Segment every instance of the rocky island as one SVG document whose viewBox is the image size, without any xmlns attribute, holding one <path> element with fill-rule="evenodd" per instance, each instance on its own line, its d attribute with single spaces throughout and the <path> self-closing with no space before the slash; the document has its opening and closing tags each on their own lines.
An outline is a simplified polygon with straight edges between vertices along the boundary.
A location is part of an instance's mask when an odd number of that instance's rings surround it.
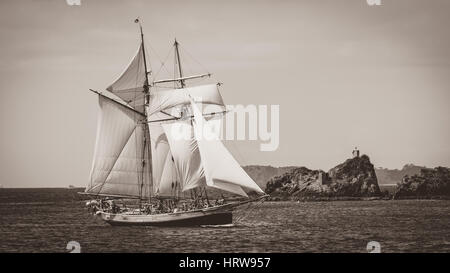
<svg viewBox="0 0 450 273">
<path fill-rule="evenodd" d="M 447 199 L 450 198 L 450 169 L 443 167 L 437 167 L 433 169 L 429 169 L 425 168 L 421 169 L 420 174 L 410 176 L 406 175 L 401 182 L 397 184 L 397 188 L 394 195 L 394 199 L 412 199 L 410 198 L 419 199 L 426 198 L 439 199 L 443 198 Z"/>
<path fill-rule="evenodd" d="M 269 180 L 266 187 L 266 193 L 271 195 L 272 200 L 325 200 L 348 199 L 375 198 L 379 198 L 381 194 L 374 167 L 367 155 L 358 156 L 358 155 L 331 169 L 327 172 L 320 170 L 311 170 L 305 167 L 295 168 L 280 176 L 275 177 Z"/>
</svg>

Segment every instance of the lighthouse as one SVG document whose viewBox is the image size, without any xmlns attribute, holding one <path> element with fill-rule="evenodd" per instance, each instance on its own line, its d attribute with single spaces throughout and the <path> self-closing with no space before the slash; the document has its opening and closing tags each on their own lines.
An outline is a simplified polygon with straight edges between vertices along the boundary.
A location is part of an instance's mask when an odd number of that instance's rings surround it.
<svg viewBox="0 0 450 273">
<path fill-rule="evenodd" d="M 358 158 L 360 154 L 360 152 L 357 148 L 356 146 L 352 153 L 353 157 L 354 158 Z"/>
</svg>

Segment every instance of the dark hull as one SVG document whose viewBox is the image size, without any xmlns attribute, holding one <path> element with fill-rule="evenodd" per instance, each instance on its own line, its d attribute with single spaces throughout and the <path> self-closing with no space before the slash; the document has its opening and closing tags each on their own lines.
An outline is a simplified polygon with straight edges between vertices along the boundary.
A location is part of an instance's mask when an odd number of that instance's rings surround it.
<svg viewBox="0 0 450 273">
<path fill-rule="evenodd" d="M 177 227 L 197 226 L 206 225 L 223 225 L 232 223 L 232 212 L 222 212 L 218 213 L 211 214 L 192 217 L 184 219 L 179 219 L 167 221 L 157 221 L 135 222 L 118 221 L 110 220 L 104 220 L 109 224 L 113 226 L 154 226 Z"/>
</svg>

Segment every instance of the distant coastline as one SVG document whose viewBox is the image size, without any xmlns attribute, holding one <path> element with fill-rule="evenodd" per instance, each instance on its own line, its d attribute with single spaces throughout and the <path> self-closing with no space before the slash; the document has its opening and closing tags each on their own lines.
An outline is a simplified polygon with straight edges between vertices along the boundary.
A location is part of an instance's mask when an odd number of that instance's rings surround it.
<svg viewBox="0 0 450 273">
<path fill-rule="evenodd" d="M 349 159 L 326 173 L 320 170 L 310 170 L 304 167 L 279 167 L 252 165 L 243 167 L 247 172 L 270 196 L 267 200 L 272 201 L 313 202 L 342 201 L 401 200 L 450 200 L 450 169 L 445 167 L 430 168 L 417 166 L 410 164 L 405 165 L 401 170 L 391 170 L 380 168 L 374 168 L 367 156 L 364 155 L 358 158 Z M 84 187 L 71 185 L 67 187 L 8 188 L 4 186 L 0 187 L 2 201 L 8 200 L 8 191 L 16 191 L 23 192 L 24 198 L 31 201 L 35 196 L 34 191 L 39 192 L 47 191 L 56 193 L 63 189 L 71 195 L 68 201 L 85 200 L 93 197 L 80 195 L 77 192 L 84 192 Z M 379 173 L 380 169 L 385 182 L 395 181 L 398 183 L 379 183 Z M 225 197 L 230 201 L 237 199 L 229 195 Z M 211 199 L 217 198 L 215 194 L 211 192 Z M 249 192 L 251 196 L 255 193 Z"/>
<path fill-rule="evenodd" d="M 52 188 L 47 187 L 43 188 L 6 188 L 0 189 L 0 203 L 15 203 L 18 201 L 10 197 L 8 193 L 14 193 L 14 195 L 20 194 L 22 196 L 21 200 L 25 203 L 60 202 L 79 202 L 91 199 L 91 196 L 78 194 L 78 192 L 83 192 L 85 188 L 84 187 L 70 188 L 58 187 Z M 288 198 L 284 198 L 273 196 L 271 196 L 265 201 L 270 202 L 287 202 L 291 203 L 302 202 L 325 202 L 348 201 L 377 201 L 384 200 L 382 201 L 401 200 L 450 200 L 450 196 L 434 195 L 416 196 L 418 195 L 404 196 L 394 199 L 392 195 L 387 196 L 369 197 L 354 197 L 350 196 L 328 197 L 316 197 Z M 228 201 L 235 201 L 234 198 L 229 198 Z"/>
</svg>

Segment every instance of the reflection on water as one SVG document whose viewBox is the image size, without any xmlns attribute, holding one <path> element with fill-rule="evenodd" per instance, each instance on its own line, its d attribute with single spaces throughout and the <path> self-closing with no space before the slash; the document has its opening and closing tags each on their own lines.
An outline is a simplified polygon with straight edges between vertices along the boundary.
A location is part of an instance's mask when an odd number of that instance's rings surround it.
<svg viewBox="0 0 450 273">
<path fill-rule="evenodd" d="M 148 227 L 112 227 L 93 216 L 88 214 L 84 206 L 84 202 L 77 199 L 73 192 L 65 189 L 46 189 L 8 190 L 2 189 L 0 193 L 0 252 L 66 252 L 66 246 L 69 241 L 80 242 L 82 252 L 366 252 L 366 244 L 371 241 L 381 242 L 381 252 L 450 252 L 450 201 L 415 200 L 395 201 L 347 201 L 302 203 L 282 202 L 267 202 L 258 207 L 244 219 L 232 226 L 220 227 L 172 228 Z"/>
</svg>

